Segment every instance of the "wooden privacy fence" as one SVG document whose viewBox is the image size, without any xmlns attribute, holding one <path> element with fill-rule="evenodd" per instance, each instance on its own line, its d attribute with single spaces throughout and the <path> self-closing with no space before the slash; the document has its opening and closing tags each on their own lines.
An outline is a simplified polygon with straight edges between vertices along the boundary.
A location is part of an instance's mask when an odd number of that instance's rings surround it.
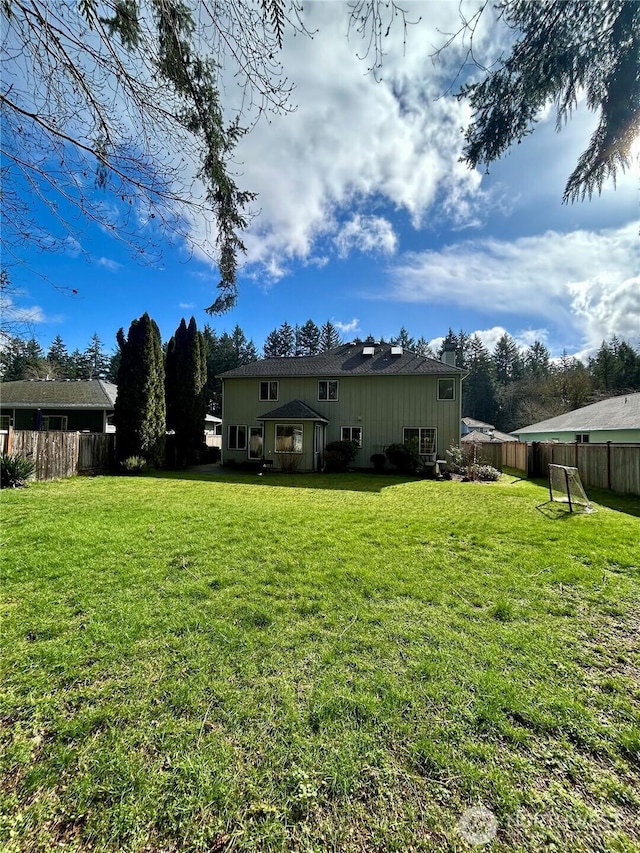
<svg viewBox="0 0 640 853">
<path fill-rule="evenodd" d="M 36 431 L 11 429 L 0 434 L 2 451 L 13 453 L 34 461 L 36 466 L 35 479 L 44 480 L 63 478 L 81 474 L 92 474 L 109 470 L 113 457 L 115 438 L 114 434 L 68 432 L 64 431 Z"/>
<path fill-rule="evenodd" d="M 624 494 L 640 495 L 640 444 L 606 442 L 598 444 L 562 443 L 544 442 L 546 443 L 533 443 L 529 476 L 546 477 L 549 464 L 567 465 L 578 468 L 582 483 L 586 488 L 591 487 L 604 489 Z"/>
<path fill-rule="evenodd" d="M 484 462 L 502 470 L 506 467 L 521 471 L 528 477 L 547 477 L 549 464 L 567 465 L 578 468 L 582 482 L 585 487 L 599 488 L 625 494 L 640 495 L 640 444 L 622 443 L 574 443 L 540 442 L 528 443 L 514 441 L 501 443 L 477 443 L 476 448 L 476 457 L 479 462 Z"/>
<path fill-rule="evenodd" d="M 526 443 L 515 441 L 510 442 L 478 443 L 476 446 L 476 458 L 478 462 L 489 464 L 501 470 L 505 467 L 512 468 L 521 471 L 526 474 L 528 470 L 528 447 Z"/>
</svg>

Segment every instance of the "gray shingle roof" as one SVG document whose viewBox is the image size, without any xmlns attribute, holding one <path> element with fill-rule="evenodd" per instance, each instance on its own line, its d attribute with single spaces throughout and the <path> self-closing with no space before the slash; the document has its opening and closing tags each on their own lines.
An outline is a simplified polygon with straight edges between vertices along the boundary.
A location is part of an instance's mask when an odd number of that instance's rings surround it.
<svg viewBox="0 0 640 853">
<path fill-rule="evenodd" d="M 0 404 L 4 407 L 36 408 L 53 407 L 61 409 L 113 409 L 117 393 L 117 385 L 103 380 L 59 381 L 32 380 L 20 380 L 0 383 Z"/>
<path fill-rule="evenodd" d="M 478 420 L 468 417 L 463 417 L 462 422 L 471 429 L 488 428 L 492 430 L 494 429 L 494 425 Z"/>
<path fill-rule="evenodd" d="M 572 411 L 513 431 L 517 435 L 542 432 L 583 432 L 597 430 L 640 429 L 640 392 L 611 398 Z"/>
<path fill-rule="evenodd" d="M 310 407 L 302 401 L 296 399 L 285 404 L 259 417 L 258 420 L 272 420 L 283 419 L 292 420 L 290 419 L 321 421 L 328 424 L 328 420 Z"/>
<path fill-rule="evenodd" d="M 374 356 L 363 355 L 364 344 L 345 344 L 326 352 L 313 356 L 268 358 L 259 360 L 220 374 L 222 378 L 236 378 L 269 377 L 273 378 L 307 376 L 331 377 L 349 375 L 412 375 L 416 374 L 439 375 L 466 374 L 463 370 L 443 363 L 435 359 L 427 358 L 405 349 L 401 355 L 391 355 L 391 345 L 376 344 Z"/>
</svg>

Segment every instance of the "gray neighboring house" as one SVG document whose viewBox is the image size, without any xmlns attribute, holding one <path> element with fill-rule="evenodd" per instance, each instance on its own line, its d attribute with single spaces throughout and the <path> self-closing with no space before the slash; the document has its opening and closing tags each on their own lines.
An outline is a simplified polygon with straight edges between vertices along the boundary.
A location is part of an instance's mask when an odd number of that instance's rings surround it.
<svg viewBox="0 0 640 853">
<path fill-rule="evenodd" d="M 117 391 L 117 385 L 103 380 L 20 380 L 0 383 L 0 428 L 5 429 L 11 426 L 19 430 L 51 430 L 105 432 L 115 431 L 109 422 L 113 414 Z"/>
<path fill-rule="evenodd" d="M 554 441 L 568 443 L 592 443 L 596 442 L 635 443 L 640 442 L 640 392 L 613 397 L 513 431 L 513 435 L 523 442 L 535 442 Z"/>
<path fill-rule="evenodd" d="M 464 436 L 472 432 L 477 432 L 489 435 L 495 430 L 495 425 L 484 422 L 468 417 L 463 417 L 461 423 L 461 435 Z"/>
<path fill-rule="evenodd" d="M 384 344 L 349 343 L 315 356 L 270 358 L 260 360 L 221 374 L 223 389 L 222 417 L 224 426 L 222 456 L 224 462 L 266 459 L 276 469 L 289 465 L 293 456 L 299 471 L 322 470 L 324 449 L 327 443 L 337 440 L 353 440 L 360 446 L 353 467 L 372 468 L 371 455 L 383 453 L 388 444 L 416 439 L 424 463 L 435 463 L 450 445 L 460 441 L 461 405 L 461 381 L 466 372 L 453 365 L 454 352 L 445 352 L 446 362 L 424 357 L 401 347 Z"/>
<path fill-rule="evenodd" d="M 461 437 L 461 444 L 492 444 L 516 441 L 515 436 L 494 429 L 489 433 L 479 430 L 472 430 Z"/>
</svg>

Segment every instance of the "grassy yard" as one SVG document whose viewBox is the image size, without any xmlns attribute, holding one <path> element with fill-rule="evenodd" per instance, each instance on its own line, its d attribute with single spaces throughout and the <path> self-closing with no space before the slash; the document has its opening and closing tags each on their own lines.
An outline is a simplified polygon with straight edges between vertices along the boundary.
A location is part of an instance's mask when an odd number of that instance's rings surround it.
<svg viewBox="0 0 640 853">
<path fill-rule="evenodd" d="M 278 476 L 165 474 L 138 478 L 73 479 L 2 493 L 3 682 L 0 713 L 1 759 L 0 850 L 5 851 L 342 851 L 465 851 L 497 830 L 491 851 L 640 851 L 640 499 L 610 499 L 602 492 L 595 515 L 554 516 L 537 508 L 546 498 L 545 487 L 506 476 L 497 484 L 415 481 L 372 475 Z M 489 810 L 474 821 L 476 806 Z"/>
</svg>

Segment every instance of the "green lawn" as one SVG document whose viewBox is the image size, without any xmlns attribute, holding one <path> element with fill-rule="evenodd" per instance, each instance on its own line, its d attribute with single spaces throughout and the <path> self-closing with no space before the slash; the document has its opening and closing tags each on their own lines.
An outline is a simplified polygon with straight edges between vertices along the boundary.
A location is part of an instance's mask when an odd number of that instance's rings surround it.
<svg viewBox="0 0 640 853">
<path fill-rule="evenodd" d="M 466 809 L 482 806 L 496 816 L 497 836 L 484 850 L 640 851 L 640 643 L 640 499 L 612 499 L 598 492 L 596 514 L 571 516 L 546 512 L 544 486 L 505 476 L 496 484 L 420 481 L 366 474 L 294 476 L 164 474 L 139 478 L 73 479 L 2 493 L 3 686 L 0 713 L 2 768 L 0 847 L 2 851 L 370 851 L 471 851 Z"/>
</svg>

